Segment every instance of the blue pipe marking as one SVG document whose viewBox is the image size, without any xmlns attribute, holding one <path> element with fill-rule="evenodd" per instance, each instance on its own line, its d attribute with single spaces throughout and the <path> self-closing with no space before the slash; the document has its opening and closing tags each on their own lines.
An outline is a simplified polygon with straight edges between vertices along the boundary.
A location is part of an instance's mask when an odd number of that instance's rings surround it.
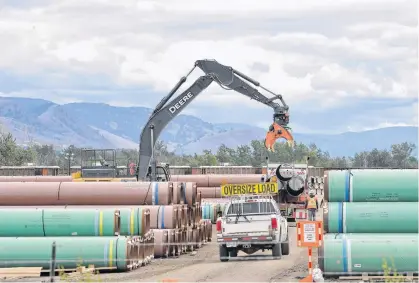
<svg viewBox="0 0 419 283">
<path fill-rule="evenodd" d="M 162 208 L 162 217 L 161 226 L 162 228 L 160 229 L 165 229 L 164 220 L 164 210 L 165 206 L 161 206 Z"/>
<path fill-rule="evenodd" d="M 343 233 L 343 204 L 344 203 L 340 202 L 338 204 L 338 233 Z"/>
<path fill-rule="evenodd" d="M 342 259 L 343 268 L 343 272 L 345 272 L 346 273 L 348 269 L 348 265 L 347 244 L 347 239 L 342 239 L 342 255 L 343 261 Z"/>
<path fill-rule="evenodd" d="M 156 182 L 153 183 L 154 189 L 154 193 L 155 205 L 158 205 L 159 204 L 158 195 L 158 183 Z"/>
<path fill-rule="evenodd" d="M 185 204 L 187 204 L 186 195 L 186 183 L 183 183 L 182 197 Z"/>
<path fill-rule="evenodd" d="M 108 252 L 109 242 L 107 241 L 104 245 L 104 266 L 108 266 Z"/>
<path fill-rule="evenodd" d="M 345 198 L 344 197 L 345 201 L 345 202 L 349 202 L 350 190 L 350 173 L 351 172 L 347 171 L 345 173 L 345 188 L 344 192 Z"/>
</svg>

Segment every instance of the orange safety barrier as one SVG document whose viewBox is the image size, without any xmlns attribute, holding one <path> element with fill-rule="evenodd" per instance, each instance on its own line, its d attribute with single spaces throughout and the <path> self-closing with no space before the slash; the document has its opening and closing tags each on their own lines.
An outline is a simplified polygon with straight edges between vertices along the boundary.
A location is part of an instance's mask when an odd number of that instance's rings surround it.
<svg viewBox="0 0 419 283">
<path fill-rule="evenodd" d="M 321 246 L 323 242 L 323 221 L 301 221 L 297 223 L 297 247 L 308 247 L 308 272 L 310 274 L 299 282 L 312 282 L 312 268 L 313 270 L 312 261 L 312 249 Z"/>
</svg>

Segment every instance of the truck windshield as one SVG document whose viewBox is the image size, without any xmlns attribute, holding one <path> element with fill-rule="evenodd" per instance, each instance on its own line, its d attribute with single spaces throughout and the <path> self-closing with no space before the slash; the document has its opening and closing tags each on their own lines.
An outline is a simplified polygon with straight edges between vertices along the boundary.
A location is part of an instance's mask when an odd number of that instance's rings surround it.
<svg viewBox="0 0 419 283">
<path fill-rule="evenodd" d="M 246 214 L 268 214 L 275 213 L 275 211 L 274 207 L 271 202 L 253 202 L 249 203 L 234 203 L 230 205 L 228 211 L 227 210 L 227 215 L 236 215 L 237 213 Z"/>
</svg>

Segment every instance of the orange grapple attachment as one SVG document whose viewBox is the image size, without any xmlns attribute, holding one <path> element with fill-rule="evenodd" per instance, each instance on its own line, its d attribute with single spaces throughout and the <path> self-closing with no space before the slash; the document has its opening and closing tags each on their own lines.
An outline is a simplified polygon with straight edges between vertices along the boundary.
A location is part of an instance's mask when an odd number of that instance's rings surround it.
<svg viewBox="0 0 419 283">
<path fill-rule="evenodd" d="M 281 126 L 276 123 L 274 123 L 270 126 L 269 130 L 266 135 L 265 142 L 265 147 L 270 151 L 274 152 L 274 145 L 277 139 L 282 138 L 286 140 L 289 144 L 293 144 L 294 139 L 290 131 L 287 129 Z"/>
</svg>

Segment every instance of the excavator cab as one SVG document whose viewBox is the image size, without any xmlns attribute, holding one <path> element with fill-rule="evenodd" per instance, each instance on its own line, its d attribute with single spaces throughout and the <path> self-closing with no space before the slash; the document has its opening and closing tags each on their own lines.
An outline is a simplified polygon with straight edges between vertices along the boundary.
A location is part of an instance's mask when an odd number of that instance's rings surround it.
<svg viewBox="0 0 419 283">
<path fill-rule="evenodd" d="M 281 138 L 285 139 L 291 146 L 294 142 L 294 139 L 291 132 L 291 128 L 287 126 L 289 122 L 289 116 L 288 112 L 283 112 L 285 113 L 278 113 L 274 114 L 274 122 L 270 126 L 265 138 L 265 147 L 270 151 L 274 152 L 274 145 L 277 139 Z"/>
<path fill-rule="evenodd" d="M 170 173 L 169 164 L 162 163 L 158 163 L 160 164 L 156 166 L 156 180 L 153 181 L 162 182 L 166 182 L 170 181 Z M 152 181 L 152 170 L 151 165 L 148 169 L 147 176 L 146 174 L 146 179 Z"/>
</svg>

